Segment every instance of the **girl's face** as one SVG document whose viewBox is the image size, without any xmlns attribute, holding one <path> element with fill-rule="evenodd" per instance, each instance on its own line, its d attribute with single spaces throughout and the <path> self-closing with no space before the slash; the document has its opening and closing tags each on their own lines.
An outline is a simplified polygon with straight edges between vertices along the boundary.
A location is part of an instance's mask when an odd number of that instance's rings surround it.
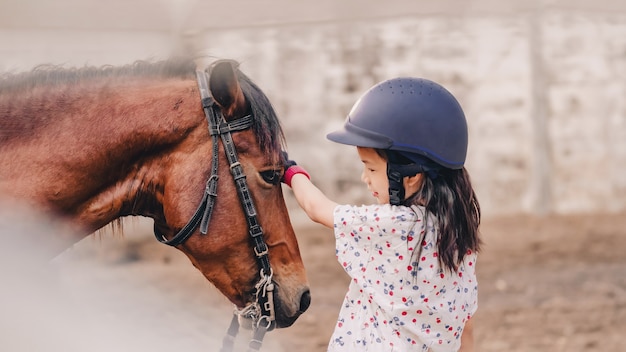
<svg viewBox="0 0 626 352">
<path fill-rule="evenodd" d="M 385 204 L 389 203 L 389 182 L 387 176 L 387 161 L 377 153 L 375 149 L 371 148 L 357 147 L 357 150 L 364 167 L 361 177 L 361 179 L 368 187 L 368 189 L 377 200 L 379 204 Z"/>
<path fill-rule="evenodd" d="M 389 195 L 389 181 L 387 175 L 387 161 L 381 156 L 373 148 L 357 147 L 358 154 L 364 166 L 364 168 L 360 179 L 365 183 L 372 194 L 377 200 L 379 204 L 387 204 L 390 202 Z M 416 175 L 408 177 L 404 177 L 403 184 L 406 195 L 412 195 L 420 189 L 423 181 L 423 176 L 421 173 Z"/>
</svg>

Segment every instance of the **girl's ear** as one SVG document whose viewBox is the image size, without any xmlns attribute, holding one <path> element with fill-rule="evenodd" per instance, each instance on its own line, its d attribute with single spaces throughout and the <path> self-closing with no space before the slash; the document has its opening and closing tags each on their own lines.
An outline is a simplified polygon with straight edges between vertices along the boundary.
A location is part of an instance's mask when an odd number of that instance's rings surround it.
<svg viewBox="0 0 626 352">
<path fill-rule="evenodd" d="M 424 175 L 423 173 L 419 173 L 413 176 L 408 176 L 404 178 L 404 182 L 405 194 L 410 195 L 411 195 L 420 190 L 423 181 Z"/>
</svg>

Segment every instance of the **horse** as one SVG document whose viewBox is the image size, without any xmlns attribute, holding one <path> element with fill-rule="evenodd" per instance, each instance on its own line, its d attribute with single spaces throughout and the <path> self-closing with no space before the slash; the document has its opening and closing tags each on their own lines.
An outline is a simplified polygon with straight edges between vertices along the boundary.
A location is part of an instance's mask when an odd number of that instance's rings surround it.
<svg viewBox="0 0 626 352">
<path fill-rule="evenodd" d="M 184 253 L 196 269 L 236 306 L 236 316 L 250 319 L 267 330 L 289 327 L 310 306 L 310 292 L 297 241 L 284 200 L 280 181 L 284 170 L 282 151 L 285 141 L 279 120 L 268 98 L 254 82 L 240 70 L 238 62 L 219 59 L 203 70 L 197 70 L 194 60 L 183 58 L 154 62 L 140 61 L 123 66 L 67 68 L 56 66 L 39 66 L 31 71 L 3 75 L 0 80 L 0 195 L 6 199 L 15 199 L 63 220 L 69 229 L 52 238 L 50 233 L 23 233 L 45 243 L 58 253 L 107 225 L 121 224 L 123 216 L 141 216 L 153 219 L 156 239 Z"/>
</svg>

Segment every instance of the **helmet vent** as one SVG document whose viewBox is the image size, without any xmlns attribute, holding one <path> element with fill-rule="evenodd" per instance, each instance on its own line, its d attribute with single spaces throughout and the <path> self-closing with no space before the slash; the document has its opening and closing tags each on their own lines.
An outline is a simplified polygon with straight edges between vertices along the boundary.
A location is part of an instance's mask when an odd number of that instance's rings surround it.
<svg viewBox="0 0 626 352">
<path fill-rule="evenodd" d="M 382 92 L 386 90 L 390 91 L 389 94 L 395 95 L 396 93 L 399 94 L 411 94 L 409 95 L 417 94 L 421 95 L 423 93 L 420 91 L 416 91 L 413 84 L 409 84 L 405 88 L 405 85 L 401 84 L 394 85 L 392 81 L 388 83 L 387 87 L 381 86 L 378 89 L 378 91 Z"/>
</svg>

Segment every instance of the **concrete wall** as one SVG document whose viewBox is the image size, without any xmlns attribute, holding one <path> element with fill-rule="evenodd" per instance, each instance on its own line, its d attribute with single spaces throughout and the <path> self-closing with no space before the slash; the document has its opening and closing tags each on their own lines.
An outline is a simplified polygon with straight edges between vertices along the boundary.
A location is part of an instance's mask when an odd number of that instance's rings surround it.
<svg viewBox="0 0 626 352">
<path fill-rule="evenodd" d="M 130 63 L 136 60 L 154 58 L 158 59 L 166 58 L 178 50 L 178 38 L 169 32 L 144 31 L 132 30 L 81 30 L 57 28 L 38 28 L 26 29 L 4 28 L 0 25 L 0 72 L 11 72 L 29 70 L 37 65 L 48 64 L 63 65 L 69 67 L 91 65 L 99 66 L 104 65 L 118 65 Z"/>
<path fill-rule="evenodd" d="M 242 69 L 257 82 L 273 102 L 283 122 L 290 154 L 310 171 L 316 183 L 340 202 L 371 202 L 359 180 L 360 165 L 354 149 L 326 141 L 325 133 L 340 127 L 351 106 L 364 91 L 381 80 L 401 75 L 425 76 L 446 86 L 461 102 L 469 122 L 470 144 L 467 164 L 486 216 L 517 213 L 569 213 L 626 210 L 626 26 L 626 12 L 610 13 L 550 10 L 517 14 L 469 15 L 418 15 L 370 20 L 206 29 L 187 34 L 181 38 L 169 31 L 38 29 L 0 29 L 0 71 L 28 69 L 42 63 L 81 65 L 125 64 L 138 59 L 165 58 L 183 48 L 217 58 L 233 58 L 242 62 Z"/>
<path fill-rule="evenodd" d="M 470 144 L 467 165 L 486 215 L 525 213 L 569 213 L 626 210 L 626 13 L 604 14 L 569 11 L 552 11 L 514 15 L 446 17 L 420 16 L 341 23 L 326 23 L 205 31 L 189 39 L 206 55 L 239 59 L 243 68 L 269 95 L 284 122 L 290 154 L 310 170 L 316 183 L 340 202 L 371 202 L 359 181 L 360 164 L 353 149 L 326 141 L 326 133 L 340 127 L 351 106 L 366 89 L 379 81 L 401 75 L 425 76 L 446 86 L 461 102 L 469 122 Z"/>
</svg>

